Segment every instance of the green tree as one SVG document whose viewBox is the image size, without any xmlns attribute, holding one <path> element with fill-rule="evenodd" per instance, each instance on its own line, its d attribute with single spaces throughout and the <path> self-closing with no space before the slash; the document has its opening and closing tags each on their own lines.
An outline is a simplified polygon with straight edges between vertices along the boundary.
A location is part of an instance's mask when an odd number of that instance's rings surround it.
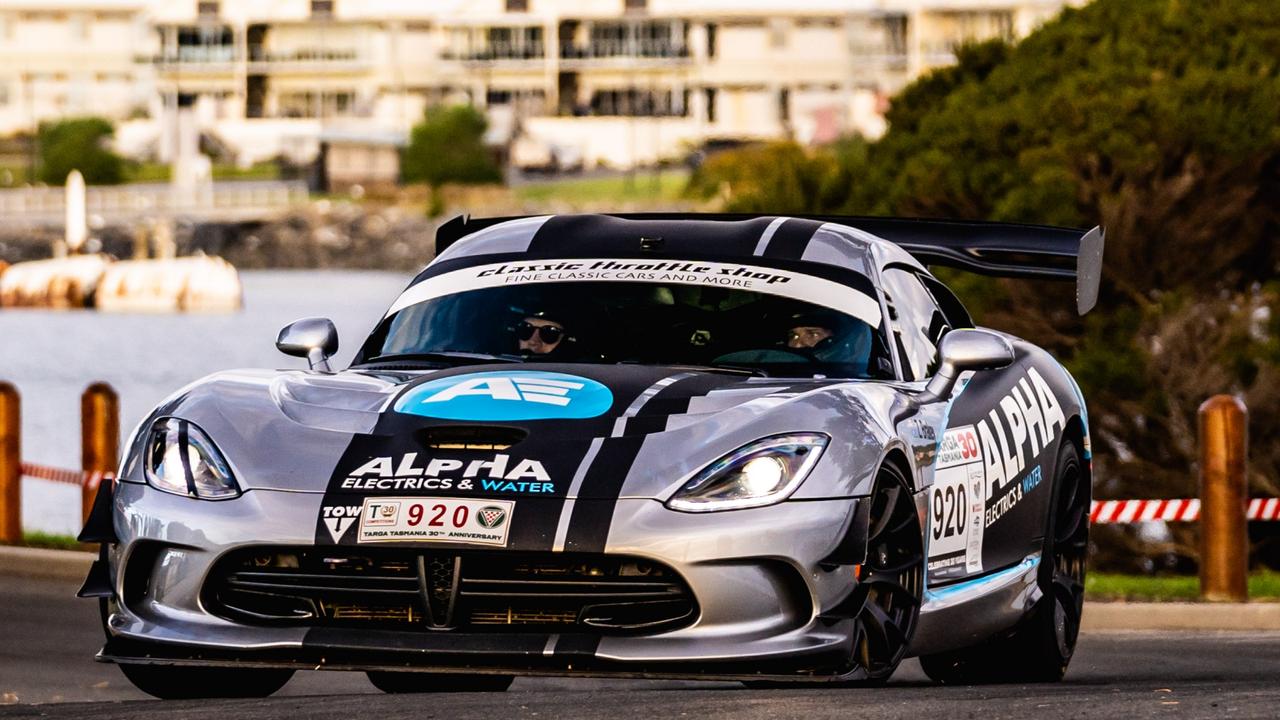
<svg viewBox="0 0 1280 720">
<path fill-rule="evenodd" d="M 447 183 L 477 184 L 501 181 L 501 173 L 483 142 L 487 121 L 481 111 L 469 106 L 456 106 L 428 108 L 423 121 L 412 128 L 409 145 L 403 153 L 401 169 L 402 177 L 406 182 L 426 182 L 431 189 L 433 217 L 443 211 L 439 188 Z"/>
<path fill-rule="evenodd" d="M 102 118 L 86 117 L 43 123 L 38 128 L 39 156 L 40 160 L 38 176 L 41 181 L 52 185 L 63 184 L 71 170 L 79 170 L 88 184 L 116 184 L 124 181 L 124 160 L 106 146 L 115 130 L 110 122 Z"/>
<path fill-rule="evenodd" d="M 807 151 L 808 167 L 773 166 L 745 156 L 724 159 L 690 191 L 731 183 L 727 209 L 970 218 L 1107 227 L 1103 301 L 1087 321 L 1071 316 L 1071 288 L 1052 284 L 947 276 L 984 324 L 1007 329 L 1053 349 L 1076 373 L 1089 399 L 1100 497 L 1195 496 L 1196 407 L 1217 391 L 1242 394 L 1251 408 L 1253 493 L 1280 493 L 1280 390 L 1276 347 L 1279 290 L 1273 281 L 1280 259 L 1280 33 L 1280 5 L 1273 0 L 1236 0 L 1220 3 L 1179 0 L 1096 0 L 1078 9 L 1068 9 L 1015 46 L 991 41 L 960 50 L 957 64 L 919 79 L 893 100 L 886 135 L 853 153 L 847 147 Z M 745 167 L 752 173 L 750 185 L 734 184 Z M 1179 534 L 1178 553 L 1195 546 Z M 1271 562 L 1280 561 L 1279 543 L 1275 544 Z"/>
</svg>

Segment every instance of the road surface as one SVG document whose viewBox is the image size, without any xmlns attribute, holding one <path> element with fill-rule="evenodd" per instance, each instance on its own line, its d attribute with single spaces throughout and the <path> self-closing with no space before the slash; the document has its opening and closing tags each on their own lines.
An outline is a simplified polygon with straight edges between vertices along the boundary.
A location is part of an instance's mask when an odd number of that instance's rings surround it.
<svg viewBox="0 0 1280 720">
<path fill-rule="evenodd" d="M 929 684 L 913 660 L 905 663 L 888 687 L 877 689 L 792 689 L 748 690 L 734 683 L 609 680 L 519 679 L 507 693 L 400 696 L 380 695 L 359 672 L 299 672 L 280 694 L 264 700 L 159 702 L 134 690 L 114 666 L 91 661 L 102 640 L 94 602 L 72 598 L 75 588 L 64 582 L 0 578 L 0 703 L 0 717 L 160 719 L 174 717 L 216 720 L 231 718 L 443 718 L 496 720 L 510 718 L 653 718 L 898 717 L 934 720 L 1067 717 L 1280 718 L 1280 633 L 1097 633 L 1084 635 L 1066 682 L 1055 685 L 940 687 Z"/>
</svg>

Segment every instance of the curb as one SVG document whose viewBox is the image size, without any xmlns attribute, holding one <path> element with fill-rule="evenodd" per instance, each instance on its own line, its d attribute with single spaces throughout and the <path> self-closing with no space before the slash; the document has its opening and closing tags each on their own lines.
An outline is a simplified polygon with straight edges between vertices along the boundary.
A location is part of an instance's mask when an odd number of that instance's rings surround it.
<svg viewBox="0 0 1280 720">
<path fill-rule="evenodd" d="M 62 580 L 82 582 L 87 574 L 90 566 L 96 558 L 95 554 L 86 552 L 10 546 L 0 546 L 0 576 Z"/>
<path fill-rule="evenodd" d="M 1087 632 L 1135 630 L 1142 631 L 1167 630 L 1242 631 L 1280 631 L 1280 603 L 1268 602 L 1244 603 L 1204 603 L 1086 602 L 1081 631 Z"/>
</svg>

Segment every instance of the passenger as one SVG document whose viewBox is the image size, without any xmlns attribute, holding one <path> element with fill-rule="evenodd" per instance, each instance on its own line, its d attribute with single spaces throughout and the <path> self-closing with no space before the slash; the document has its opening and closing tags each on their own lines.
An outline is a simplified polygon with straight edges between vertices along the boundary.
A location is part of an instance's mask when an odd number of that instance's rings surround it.
<svg viewBox="0 0 1280 720">
<path fill-rule="evenodd" d="M 806 324 L 791 327 L 786 334 L 785 345 L 790 349 L 812 349 L 835 334 L 833 329 L 819 324 Z"/>
</svg>

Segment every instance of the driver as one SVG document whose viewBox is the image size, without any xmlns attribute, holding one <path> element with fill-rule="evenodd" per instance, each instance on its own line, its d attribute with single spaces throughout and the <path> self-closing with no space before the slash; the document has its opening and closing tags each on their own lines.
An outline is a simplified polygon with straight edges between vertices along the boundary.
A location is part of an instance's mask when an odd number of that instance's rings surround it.
<svg viewBox="0 0 1280 720">
<path fill-rule="evenodd" d="M 553 353 L 568 340 L 566 327 L 563 323 L 550 317 L 544 312 L 527 315 L 515 325 L 514 332 L 518 345 L 518 350 L 521 354 L 546 355 Z"/>
</svg>

